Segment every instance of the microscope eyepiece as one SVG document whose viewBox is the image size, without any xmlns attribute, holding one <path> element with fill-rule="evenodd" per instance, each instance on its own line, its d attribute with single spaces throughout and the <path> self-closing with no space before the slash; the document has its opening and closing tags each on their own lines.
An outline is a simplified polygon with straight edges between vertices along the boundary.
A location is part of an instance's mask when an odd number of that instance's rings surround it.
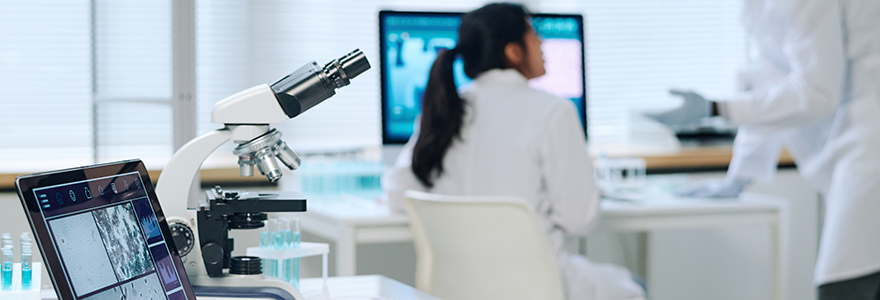
<svg viewBox="0 0 880 300">
<path fill-rule="evenodd" d="M 289 118 L 293 118 L 334 95 L 336 90 L 349 84 L 351 79 L 370 69 L 370 64 L 361 50 L 357 49 L 341 57 L 326 64 L 323 68 L 319 68 L 317 63 L 313 62 L 309 63 L 271 85 L 276 97 L 285 113 Z"/>
<path fill-rule="evenodd" d="M 354 50 L 348 54 L 338 59 L 340 64 L 349 78 L 353 78 L 361 74 L 370 69 L 370 65 L 364 53 L 359 50 Z"/>
</svg>

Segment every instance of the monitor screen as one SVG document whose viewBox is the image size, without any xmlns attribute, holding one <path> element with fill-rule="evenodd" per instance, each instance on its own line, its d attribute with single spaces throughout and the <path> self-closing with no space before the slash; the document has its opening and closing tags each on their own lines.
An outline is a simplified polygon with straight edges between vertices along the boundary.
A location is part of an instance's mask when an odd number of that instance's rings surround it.
<svg viewBox="0 0 880 300">
<path fill-rule="evenodd" d="M 461 13 L 381 11 L 380 16 L 380 42 L 382 94 L 382 128 L 384 144 L 401 144 L 407 142 L 414 130 L 414 122 L 421 109 L 421 101 L 428 79 L 429 73 L 438 52 L 456 47 Z M 532 14 L 532 25 L 543 40 L 542 49 L 544 53 L 546 75 L 530 80 L 528 85 L 560 97 L 572 100 L 577 107 L 585 134 L 586 127 L 583 19 L 581 15 L 556 14 Z M 464 73 L 463 64 L 459 58 L 454 64 L 455 81 L 459 88 L 468 85 L 471 80 Z"/>
<path fill-rule="evenodd" d="M 20 195 L 29 212 L 29 217 L 40 247 L 48 263 L 49 271 L 62 299 L 158 299 L 177 300 L 194 299 L 174 245 L 169 243 L 170 236 L 148 177 L 144 178 L 140 172 L 146 172 L 140 160 L 121 164 L 137 167 L 132 168 L 108 166 L 68 171 L 52 174 L 38 174 L 33 177 L 19 179 Z M 110 173 L 95 172 L 110 169 Z"/>
</svg>

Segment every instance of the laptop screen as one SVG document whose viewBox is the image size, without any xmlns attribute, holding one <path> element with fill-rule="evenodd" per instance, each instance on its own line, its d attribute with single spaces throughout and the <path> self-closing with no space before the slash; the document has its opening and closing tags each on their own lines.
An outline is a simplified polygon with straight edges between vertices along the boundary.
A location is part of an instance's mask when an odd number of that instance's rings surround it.
<svg viewBox="0 0 880 300">
<path fill-rule="evenodd" d="M 188 298 L 184 288 L 189 288 L 185 273 L 179 272 L 171 255 L 173 246 L 168 243 L 169 237 L 160 228 L 160 221 L 157 217 L 158 203 L 150 199 L 152 187 L 137 170 L 123 173 L 34 187 L 30 191 L 38 206 L 39 214 L 29 206 L 32 225 L 39 222 L 41 226 L 34 226 L 41 249 L 46 257 L 53 255 L 55 259 L 47 259 L 56 286 L 69 287 L 74 299 L 157 299 L 182 300 Z M 60 266 L 51 264 L 56 259 Z M 66 294 L 59 290 L 59 296 Z"/>
</svg>

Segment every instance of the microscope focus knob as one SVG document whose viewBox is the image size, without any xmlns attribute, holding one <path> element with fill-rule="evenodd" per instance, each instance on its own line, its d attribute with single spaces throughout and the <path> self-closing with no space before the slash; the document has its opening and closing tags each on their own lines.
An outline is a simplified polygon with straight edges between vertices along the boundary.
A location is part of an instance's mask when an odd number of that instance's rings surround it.
<svg viewBox="0 0 880 300">
<path fill-rule="evenodd" d="M 201 250 L 204 261 L 206 265 L 215 265 L 219 264 L 223 262 L 224 255 L 224 251 L 223 247 L 219 244 L 215 242 L 211 242 L 204 245 Z"/>
<path fill-rule="evenodd" d="M 169 221 L 169 228 L 174 243 L 181 257 L 186 256 L 192 250 L 195 243 L 195 238 L 192 230 L 187 224 L 177 221 Z"/>
</svg>

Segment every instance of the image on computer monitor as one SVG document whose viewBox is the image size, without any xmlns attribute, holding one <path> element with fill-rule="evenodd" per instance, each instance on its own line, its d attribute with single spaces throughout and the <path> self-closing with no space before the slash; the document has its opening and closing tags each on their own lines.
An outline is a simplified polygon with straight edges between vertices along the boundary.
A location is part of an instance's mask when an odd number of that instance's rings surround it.
<svg viewBox="0 0 880 300">
<path fill-rule="evenodd" d="M 381 11 L 379 16 L 382 93 L 382 128 L 384 144 L 402 144 L 408 141 L 414 130 L 414 122 L 421 110 L 421 103 L 431 67 L 439 52 L 455 47 L 458 39 L 458 30 L 461 20 L 461 13 Z M 572 100 L 577 107 L 585 134 L 586 130 L 583 19 L 581 15 L 571 14 L 532 14 L 532 25 L 543 40 L 542 49 L 544 53 L 546 75 L 530 80 L 528 85 L 560 97 Z M 454 64 L 455 82 L 460 89 L 472 81 L 464 73 L 463 64 L 459 58 Z"/>
</svg>

